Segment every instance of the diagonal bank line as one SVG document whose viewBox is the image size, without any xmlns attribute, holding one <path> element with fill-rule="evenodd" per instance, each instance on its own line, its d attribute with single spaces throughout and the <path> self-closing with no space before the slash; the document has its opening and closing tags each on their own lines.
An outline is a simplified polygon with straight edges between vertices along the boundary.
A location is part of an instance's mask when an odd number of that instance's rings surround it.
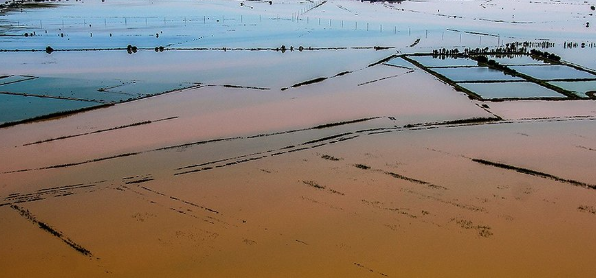
<svg viewBox="0 0 596 278">
<path fill-rule="evenodd" d="M 558 177 L 550 174 L 537 171 L 525 168 L 518 167 L 506 164 L 494 162 L 482 159 L 470 159 L 473 161 L 481 164 L 503 169 L 515 171 L 523 174 L 540 177 L 542 178 L 554 180 L 559 182 L 571 184 L 575 186 L 583 187 L 589 189 L 596 189 L 596 185 L 589 184 L 584 182 Z"/>
<path fill-rule="evenodd" d="M 24 144 L 21 146 L 26 146 L 45 143 L 60 140 L 72 138 L 94 134 L 117 130 L 126 128 L 139 126 L 158 122 L 175 119 L 179 117 L 169 117 L 155 120 L 151 120 L 124 125 L 116 127 L 89 132 L 63 136 L 38 141 Z"/>
<path fill-rule="evenodd" d="M 79 101 L 83 102 L 100 103 L 107 103 L 105 102 L 92 100 L 79 98 L 63 97 L 58 96 L 42 95 L 32 94 L 26 93 L 10 92 L 4 91 L 0 91 L 0 94 L 12 95 L 19 96 L 32 97 L 39 98 L 56 99 L 60 100 Z"/>
<path fill-rule="evenodd" d="M 211 143 L 244 139 L 248 139 L 293 133 L 303 131 L 321 129 L 345 125 L 367 121 L 379 118 L 380 117 L 375 117 L 371 118 L 367 118 L 347 121 L 325 124 L 309 128 L 300 129 L 281 132 L 261 134 L 246 137 L 242 136 L 221 138 L 199 141 L 188 143 L 157 148 L 143 151 L 133 152 L 98 158 L 84 161 L 61 164 L 36 168 L 30 168 L 8 171 L 3 172 L 0 174 L 6 174 L 26 172 L 31 171 L 53 169 L 62 168 L 81 165 L 91 163 L 137 155 L 147 153 L 167 150 L 184 148 Z"/>
<path fill-rule="evenodd" d="M 31 222 L 43 230 L 60 239 L 70 247 L 82 254 L 89 257 L 93 257 L 92 253 L 87 249 L 76 243 L 59 231 L 47 224 L 38 220 L 37 218 L 26 209 L 23 208 L 16 205 L 11 205 L 11 208 L 18 212 L 23 217 Z"/>
</svg>

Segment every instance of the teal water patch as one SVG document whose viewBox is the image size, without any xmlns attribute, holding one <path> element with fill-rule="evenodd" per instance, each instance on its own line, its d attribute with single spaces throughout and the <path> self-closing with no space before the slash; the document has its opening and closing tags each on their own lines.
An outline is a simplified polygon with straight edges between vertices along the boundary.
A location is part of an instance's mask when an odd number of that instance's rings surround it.
<svg viewBox="0 0 596 278">
<path fill-rule="evenodd" d="M 549 83 L 556 86 L 572 92 L 577 95 L 581 97 L 587 97 L 589 96 L 585 93 L 592 91 L 596 91 L 596 81 L 550 81 L 552 82 L 547 82 Z"/>
<path fill-rule="evenodd" d="M 410 58 L 418 62 L 427 67 L 445 67 L 466 66 L 477 66 L 477 62 L 473 60 L 467 58 L 451 56 L 431 56 L 427 55 L 425 56 L 407 56 Z"/>
<path fill-rule="evenodd" d="M 457 83 L 461 86 L 480 95 L 484 99 L 509 99 L 507 98 L 515 99 L 538 98 L 566 98 L 566 96 L 532 82 L 504 82 L 500 83 Z"/>
<path fill-rule="evenodd" d="M 497 70 L 486 67 L 474 67 L 470 68 L 433 68 L 432 70 L 456 82 L 483 81 L 510 81 L 523 80 L 522 78 L 504 74 L 502 71 Z"/>
<path fill-rule="evenodd" d="M 398 57 L 390 60 L 385 63 L 387 65 L 400 67 L 409 68 L 414 68 L 414 65 L 399 57 Z"/>
<path fill-rule="evenodd" d="M 4 76 L 1 78 L 0 79 L 0 86 L 12 83 L 26 81 L 24 80 L 34 79 L 34 77 L 28 76 L 12 75 L 10 76 Z M 2 90 L 2 87 L 0 87 L 0 90 Z"/>
<path fill-rule="evenodd" d="M 33 79 L 0 86 L 0 91 L 6 92 L 42 96 L 46 96 L 78 100 L 94 101 L 100 103 L 114 103 L 126 100 L 131 97 L 129 96 L 104 92 L 105 88 L 109 88 L 122 85 L 123 81 L 113 80 L 91 80 L 67 78 L 47 77 L 41 77 Z"/>
<path fill-rule="evenodd" d="M 62 112 L 72 111 L 101 105 L 98 103 L 79 101 L 56 99 L 14 95 L 0 94 L 0 124 L 19 121 L 52 114 Z"/>
<path fill-rule="evenodd" d="M 533 77 L 539 79 L 543 80 L 564 79 L 576 79 L 595 78 L 596 80 L 596 75 L 567 66 L 563 65 L 546 65 L 542 66 L 511 66 L 511 68 L 519 72 Z"/>
<path fill-rule="evenodd" d="M 131 82 L 128 82 L 119 86 L 108 89 L 104 92 L 118 94 L 129 96 L 129 98 L 140 98 L 155 95 L 161 94 L 165 92 L 186 88 L 195 84 L 191 82 L 156 82 L 135 81 Z"/>
</svg>

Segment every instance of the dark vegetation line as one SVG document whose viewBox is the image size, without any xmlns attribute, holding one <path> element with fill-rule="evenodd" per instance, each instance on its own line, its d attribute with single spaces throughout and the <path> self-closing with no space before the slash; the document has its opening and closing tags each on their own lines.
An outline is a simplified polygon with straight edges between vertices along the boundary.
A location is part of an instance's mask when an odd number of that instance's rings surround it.
<svg viewBox="0 0 596 278">
<path fill-rule="evenodd" d="M 285 87 L 280 90 L 284 91 L 290 88 L 295 88 L 307 85 L 309 85 L 322 82 L 329 79 L 338 77 L 353 73 L 355 71 L 344 71 L 330 77 L 320 77 L 305 81 L 298 83 L 295 84 L 289 87 Z M 389 56 L 378 61 L 368 65 L 367 67 L 356 70 L 357 71 L 363 70 L 363 69 L 379 65 L 387 62 L 396 57 L 398 57 L 399 56 L 394 54 Z M 388 49 L 388 47 L 379 47 L 375 46 L 374 49 L 377 50 L 384 49 Z"/>
<path fill-rule="evenodd" d="M 78 101 L 84 102 L 99 103 L 107 103 L 101 101 L 85 99 L 68 97 L 55 96 L 45 95 L 30 94 L 26 93 L 10 92 L 0 91 L 0 94 L 12 95 L 30 97 L 42 98 L 53 99 L 63 100 Z"/>
<path fill-rule="evenodd" d="M 583 146 L 578 145 L 579 146 L 575 146 L 577 147 L 585 150 L 593 151 L 596 151 L 596 149 L 591 148 Z"/>
<path fill-rule="evenodd" d="M 35 168 L 31 168 L 2 172 L 2 174 L 18 173 L 38 170 L 42 170 L 62 168 L 81 165 L 91 163 L 114 159 L 142 154 L 152 152 L 167 150 L 184 148 L 211 143 L 236 140 L 241 139 L 249 139 L 261 137 L 274 136 L 272 135 L 287 134 L 302 131 L 327 128 L 332 127 L 366 121 L 378 118 L 377 116 L 372 118 L 357 119 L 355 120 L 321 125 L 309 128 L 275 133 L 254 135 L 249 137 L 235 137 L 221 138 L 194 142 L 177 145 L 169 146 L 143 151 L 133 152 L 121 154 L 78 162 L 75 162 Z"/>
<path fill-rule="evenodd" d="M 394 75 L 381 78 L 373 80 L 358 84 L 357 86 L 361 86 L 366 85 L 377 82 L 397 77 L 414 72 L 414 70 L 410 69 L 410 70 L 404 73 Z"/>
<path fill-rule="evenodd" d="M 39 78 L 38 77 L 32 76 L 22 76 L 28 78 L 13 81 L 9 82 L 0 83 L 0 86 L 7 85 L 20 82 L 27 81 L 35 79 Z M 3 78 L 10 77 L 8 76 L 4 76 Z M 20 74 L 19 76 L 21 76 Z"/>
<path fill-rule="evenodd" d="M 376 271 L 363 265 L 359 263 L 354 262 L 353 264 L 358 267 L 363 269 L 364 270 L 369 272 L 378 274 L 385 277 L 388 277 L 388 275 L 384 273 Z"/>
<path fill-rule="evenodd" d="M 93 257 L 92 253 L 87 249 L 76 243 L 72 240 L 64 235 L 63 233 L 59 231 L 47 224 L 38 220 L 37 218 L 26 209 L 23 208 L 16 205 L 11 205 L 11 208 L 18 212 L 23 217 L 28 220 L 41 229 L 60 239 L 69 246 L 81 254 L 89 257 Z"/>
<path fill-rule="evenodd" d="M 400 191 L 411 194 L 415 195 L 431 200 L 450 205 L 463 209 L 468 210 L 474 212 L 481 212 L 485 213 L 488 211 L 483 207 L 482 207 L 471 205 L 456 202 L 442 199 L 434 196 L 421 193 L 411 190 L 402 188 Z M 457 201 L 457 199 L 454 200 Z"/>
<path fill-rule="evenodd" d="M 413 47 L 417 45 L 420 41 L 422 39 L 418 38 L 408 47 Z"/>
<path fill-rule="evenodd" d="M 540 177 L 542 178 L 554 180 L 559 182 L 566 183 L 577 186 L 589 189 L 596 189 L 596 185 L 589 184 L 582 182 L 574 180 L 561 178 L 553 175 L 533 170 L 525 168 L 518 167 L 506 164 L 494 162 L 482 159 L 470 159 L 473 161 L 481 164 L 495 167 L 503 169 L 515 171 L 523 174 Z"/>
<path fill-rule="evenodd" d="M 123 182 L 128 185 L 129 184 L 138 184 L 147 182 L 152 181 L 155 179 L 151 177 L 145 177 L 128 181 Z"/>
<path fill-rule="evenodd" d="M 17 125 L 26 123 L 30 123 L 45 120 L 55 119 L 59 118 L 66 117 L 79 113 L 98 109 L 105 108 L 115 105 L 114 103 L 109 103 L 107 104 L 100 104 L 96 106 L 79 109 L 59 112 L 49 114 L 41 116 L 26 119 L 17 121 L 4 123 L 0 124 L 0 128 L 3 128 Z"/>
<path fill-rule="evenodd" d="M 127 186 L 124 185 L 115 189 L 122 191 L 127 191 L 132 193 L 142 200 L 147 202 L 153 205 L 157 205 L 163 208 L 168 209 L 177 213 L 194 218 L 213 225 L 216 224 L 215 221 L 222 223 L 226 225 L 230 225 L 217 219 L 209 216 L 205 217 L 200 217 L 196 215 L 192 214 L 192 210 L 184 210 L 180 207 L 177 208 L 162 204 L 151 199 L 145 194 Z M 162 194 L 156 193 L 156 194 L 165 197 L 168 197 Z"/>
<path fill-rule="evenodd" d="M 360 169 L 365 170 L 369 170 L 383 173 L 392 177 L 395 178 L 422 185 L 424 185 L 430 188 L 448 190 L 448 188 L 430 183 L 425 181 L 412 178 L 392 172 L 380 170 L 372 169 L 370 166 L 362 164 L 354 164 L 353 166 Z"/>
<path fill-rule="evenodd" d="M 557 118 L 531 119 L 516 121 L 503 121 L 499 118 L 474 118 L 434 123 L 413 124 L 409 124 L 402 127 L 392 127 L 368 129 L 351 132 L 343 133 L 305 142 L 299 146 L 317 144 L 306 147 L 289 146 L 278 150 L 270 150 L 265 152 L 261 152 L 251 155 L 262 155 L 259 157 L 254 157 L 248 158 L 249 155 L 215 161 L 182 167 L 175 170 L 189 169 L 204 166 L 204 168 L 187 171 L 174 174 L 177 175 L 223 167 L 226 165 L 219 165 L 214 167 L 210 165 L 235 159 L 241 159 L 237 161 L 227 162 L 231 165 L 260 159 L 271 156 L 274 156 L 296 151 L 315 148 L 323 146 L 357 138 L 361 134 L 371 135 L 412 130 L 426 130 L 444 127 L 458 127 L 462 125 L 474 125 L 495 124 L 533 122 L 537 121 L 552 122 L 557 122 L 575 120 L 596 120 L 594 117 L 573 117 L 561 119 Z M 184 148 L 204 144 L 242 139 L 249 139 L 297 132 L 332 127 L 376 119 L 381 117 L 375 117 L 322 125 L 309 128 L 274 133 L 254 135 L 247 137 L 236 137 L 222 138 L 188 143 L 143 151 L 127 153 L 106 157 L 71 163 L 35 168 L 23 169 L 4 172 L 2 174 L 16 173 L 37 170 L 41 170 L 70 167 L 90 163 L 131 156 L 158 151 Z"/>
<path fill-rule="evenodd" d="M 483 100 L 481 96 L 461 86 L 457 83 L 441 74 L 438 73 L 434 71 L 415 60 L 410 58 L 406 55 L 400 55 L 401 58 L 421 69 L 430 74 L 434 76 L 445 83 L 451 86 L 457 91 L 463 92 L 467 94 L 468 95 L 470 99 L 481 100 Z"/>
<path fill-rule="evenodd" d="M 211 213 L 218 214 L 220 213 L 216 210 L 203 206 L 184 200 L 173 196 L 169 196 L 161 192 L 148 188 L 144 186 L 139 187 L 145 190 L 162 196 L 167 197 L 173 200 L 180 202 L 202 209 Z"/>
<path fill-rule="evenodd" d="M 291 86 L 293 88 L 295 88 L 307 85 L 318 83 L 324 81 L 328 79 L 327 77 L 320 77 L 318 78 L 317 78 L 309 80 L 303 82 L 297 83 Z"/>
<path fill-rule="evenodd" d="M 503 72 L 505 74 L 513 76 L 518 77 L 546 88 L 552 90 L 565 96 L 570 99 L 580 99 L 580 97 L 570 91 L 564 89 L 557 86 L 551 84 L 544 80 L 539 79 L 534 77 L 517 71 L 513 69 L 508 66 L 500 64 L 494 60 L 489 60 L 486 56 L 482 55 L 476 55 L 474 56 L 470 56 L 470 58 L 478 62 L 479 66 L 483 66 Z M 531 51 L 531 56 L 535 58 L 539 57 L 546 60 L 548 62 L 552 62 L 555 64 L 564 64 L 560 62 L 560 57 L 556 56 L 559 60 L 546 56 L 550 58 L 545 58 L 539 55 L 535 53 L 543 53 L 536 50 Z M 537 97 L 536 99 L 550 100 L 551 98 Z"/>
<path fill-rule="evenodd" d="M 26 193 L 22 194 L 17 192 L 9 194 L 0 204 L 0 207 L 20 203 L 25 203 L 47 199 L 45 198 L 50 197 L 62 197 L 66 196 L 73 195 L 76 190 L 86 189 L 90 191 L 94 190 L 96 186 L 97 186 L 107 181 L 101 181 L 89 183 L 83 183 L 53 187 L 40 189 L 32 193 Z"/>
<path fill-rule="evenodd" d="M 319 139 L 312 140 L 295 146 L 294 145 L 281 148 L 282 149 L 264 151 L 251 154 L 204 163 L 186 166 L 176 169 L 180 170 L 184 169 L 185 171 L 175 173 L 174 176 L 182 175 L 215 169 L 230 166 L 274 156 L 312 149 L 335 143 L 357 138 L 359 136 L 348 136 L 354 134 L 351 132 L 330 136 Z"/>
<path fill-rule="evenodd" d="M 244 48 L 240 47 L 236 48 L 218 47 L 169 47 L 164 49 L 164 51 L 225 51 L 223 52 L 232 51 L 274 51 L 278 52 L 280 51 L 284 52 L 291 51 L 284 48 L 280 49 L 279 47 L 249 48 Z M 301 50 L 296 47 L 294 51 L 324 51 L 329 50 L 329 51 L 344 50 L 376 50 L 374 51 L 396 48 L 394 47 L 372 46 L 354 46 L 350 47 L 346 46 L 347 47 L 302 47 Z M 104 51 L 127 51 L 128 47 L 114 47 L 112 48 L 82 48 L 60 49 L 52 49 L 52 52 L 81 52 Z M 0 52 L 7 52 L 11 53 L 20 52 L 47 52 L 46 48 L 42 49 L 0 49 Z M 137 51 L 141 50 L 154 52 L 155 48 L 153 47 L 136 47 Z"/>
<path fill-rule="evenodd" d="M 396 54 L 392 55 L 391 55 L 378 61 L 368 65 L 367 67 L 373 67 L 387 62 L 394 58 L 398 57 L 398 55 L 394 55 Z"/>
<path fill-rule="evenodd" d="M 60 168 L 64 168 L 68 167 L 81 165 L 90 163 L 103 161 L 118 158 L 131 156 L 140 154 L 145 152 L 132 152 L 130 153 L 126 153 L 112 156 L 94 159 L 84 161 L 80 162 L 76 162 L 49 166 L 37 168 L 33 168 L 23 169 L 11 171 L 3 172 L 3 174 L 17 173 L 38 170 L 56 169 Z"/>
<path fill-rule="evenodd" d="M 1 123 L 0 128 L 4 128 L 21 124 L 30 123 L 36 122 L 44 120 L 50 120 L 69 116 L 80 113 L 108 107 L 113 106 L 117 104 L 129 102 L 143 99 L 147 98 L 156 97 L 161 95 L 185 90 L 193 88 L 200 88 L 202 87 L 201 83 L 189 86 L 180 88 L 173 89 L 156 94 L 148 95 L 119 102 L 117 103 L 109 102 L 111 103 L 103 103 L 95 102 L 99 105 L 79 109 L 63 111 L 58 112 L 40 116 L 17 121 L 11 122 Z"/>
<path fill-rule="evenodd" d="M 494 60 L 490 60 L 486 55 L 525 55 L 548 64 L 566 66 L 595 75 L 595 71 L 563 61 L 562 62 L 560 57 L 554 54 L 533 49 L 528 53 L 524 44 L 524 48 L 517 50 L 513 48 L 490 50 L 487 48 L 483 49 L 469 50 L 467 48 L 465 53 L 460 53 L 457 49 L 451 50 L 434 50 L 432 54 L 419 53 L 402 55 L 398 56 L 420 68 L 447 84 L 451 85 L 454 89 L 465 93 L 472 99 L 496 102 L 507 101 L 526 100 L 531 99 L 538 100 L 557 101 L 573 99 L 586 99 L 586 97 L 581 97 L 570 91 L 548 83 L 554 81 L 592 81 L 596 78 L 582 78 L 576 79 L 564 78 L 546 79 L 542 80 L 515 70 L 506 65 L 502 65 Z M 408 57 L 410 56 L 432 56 L 468 58 L 477 61 L 479 66 L 486 67 L 502 72 L 505 74 L 521 78 L 523 80 L 517 80 L 495 81 L 491 80 L 473 81 L 457 82 L 435 71 L 434 68 L 458 68 L 467 66 L 433 67 L 426 66 Z M 479 95 L 459 85 L 461 83 L 500 83 L 503 82 L 531 82 L 556 92 L 567 98 L 547 97 L 515 98 L 502 98 L 484 99 Z M 588 99 L 596 99 L 592 93 L 586 93 Z"/>
<path fill-rule="evenodd" d="M 382 128 L 378 128 L 345 133 L 340 134 L 341 136 L 330 136 L 326 137 L 327 141 L 318 139 L 309 141 L 312 146 L 302 147 L 303 144 L 296 146 L 292 145 L 275 150 L 271 150 L 208 162 L 181 167 L 174 170 L 188 170 L 181 172 L 175 173 L 174 176 L 190 173 L 205 171 L 238 164 L 289 153 L 299 150 L 305 150 L 317 148 L 323 146 L 356 138 L 355 134 L 360 134 L 364 133 L 370 135 L 392 132 L 426 130 L 443 127 L 451 128 L 460 126 L 453 123 L 459 123 L 464 126 L 473 125 L 513 123 L 565 121 L 584 120 L 596 120 L 596 117 L 582 116 L 567 118 L 556 118 L 524 119 L 516 121 L 499 121 L 489 118 L 485 121 L 476 119 L 468 119 L 438 123 L 434 123 L 411 125 L 407 125 L 402 127 Z M 4 203 L 0 203 L 0 207 L 12 204 L 41 200 L 47 195 L 51 197 L 57 197 L 66 196 L 74 194 L 73 190 L 77 189 L 88 188 L 91 190 L 97 185 L 106 181 L 101 181 L 93 183 L 62 186 L 51 188 L 41 189 L 34 193 L 25 194 L 13 193 L 4 199 Z M 447 189 L 447 188 L 387 171 L 374 170 L 389 175 L 393 177 L 424 185 L 437 189 Z M 124 182 L 141 183 L 136 181 L 142 180 L 142 182 L 150 181 L 145 177 L 140 176 L 123 178 Z M 222 141 L 222 139 L 213 140 L 182 144 L 185 146 Z M 342 159 L 324 155 L 321 157 L 328 160 L 337 161 Z M 366 170 L 370 170 L 370 166 L 359 164 L 353 166 Z M 270 135 L 260 135 L 248 137 L 239 137 L 235 139 L 242 139 L 255 138 Z M 172 146 L 155 150 L 145 151 L 147 152 L 175 148 L 179 146 Z M 86 162 L 106 160 L 102 159 L 91 160 Z M 19 172 L 33 170 L 26 170 L 12 171 Z M 132 154 L 120 155 L 127 156 Z M 273 133 L 276 135 L 281 133 Z M 113 158 L 121 156 L 114 156 Z"/>
<path fill-rule="evenodd" d="M 395 178 L 400 179 L 414 183 L 415 183 L 427 186 L 431 188 L 447 190 L 448 188 L 430 183 L 425 181 L 407 177 L 393 172 L 391 172 L 385 171 L 387 172 L 382 172 L 384 173 Z"/>
<path fill-rule="evenodd" d="M 38 144 L 45 143 L 53 141 L 67 139 L 82 136 L 100 133 L 122 129 L 132 127 L 144 125 L 158 122 L 175 119 L 179 117 L 171 117 L 154 120 L 149 120 L 115 127 L 95 131 L 71 135 L 62 136 L 38 141 L 30 143 L 23 144 L 22 146 L 26 146 Z"/>
<path fill-rule="evenodd" d="M 305 14 L 311 11 L 312 10 L 313 10 L 320 7 L 321 6 L 327 3 L 327 1 L 325 1 L 327 0 L 323 1 L 318 4 L 317 4 L 304 12 L 303 14 Z"/>
<path fill-rule="evenodd" d="M 310 129 L 321 129 L 339 126 L 344 125 L 352 124 L 381 118 L 382 117 L 370 117 L 368 118 L 364 118 L 347 121 L 338 122 L 319 125 L 312 128 Z"/>
<path fill-rule="evenodd" d="M 224 84 L 226 85 L 221 85 L 222 87 L 229 88 L 247 89 L 260 90 L 270 90 L 270 88 L 261 87 L 247 86 L 234 85 Z"/>
</svg>

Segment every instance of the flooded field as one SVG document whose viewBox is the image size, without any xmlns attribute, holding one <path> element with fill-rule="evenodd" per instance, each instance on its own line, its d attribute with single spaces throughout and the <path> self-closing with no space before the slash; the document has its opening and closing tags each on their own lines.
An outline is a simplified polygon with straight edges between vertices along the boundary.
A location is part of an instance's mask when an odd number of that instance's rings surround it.
<svg viewBox="0 0 596 278">
<path fill-rule="evenodd" d="M 310 277 L 592 277 L 596 269 L 589 259 L 596 251 L 596 173 L 596 59 L 596 43 L 593 1 L 441 1 L 365 2 L 345 0 L 311 1 L 202 1 L 88 0 L 11 3 L 0 4 L 0 244 L 0 277 Z"/>
</svg>

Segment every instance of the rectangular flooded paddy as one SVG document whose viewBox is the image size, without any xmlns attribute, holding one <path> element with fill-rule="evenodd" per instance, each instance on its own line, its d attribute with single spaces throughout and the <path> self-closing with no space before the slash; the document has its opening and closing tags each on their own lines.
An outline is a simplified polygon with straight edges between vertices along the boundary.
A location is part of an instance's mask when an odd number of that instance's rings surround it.
<svg viewBox="0 0 596 278">
<path fill-rule="evenodd" d="M 21 120 L 34 118 L 51 114 L 78 110 L 92 107 L 100 105 L 99 103 L 83 101 L 70 100 L 46 98 L 31 96 L 0 94 L 0 124 L 11 122 L 16 122 Z"/>
<path fill-rule="evenodd" d="M 567 97 L 566 96 L 532 82 L 510 82 L 488 83 L 467 83 L 463 82 L 457 84 L 482 96 L 483 99 L 494 99 L 517 98 L 527 99 L 536 98 L 558 98 L 562 99 Z"/>
<path fill-rule="evenodd" d="M 458 86 L 466 90 L 471 97 L 483 100 L 503 100 L 544 99 L 548 100 L 574 98 L 575 94 L 578 98 L 592 98 L 591 94 L 585 94 L 594 89 L 596 75 L 592 74 L 589 70 L 582 70 L 558 61 L 553 64 L 548 63 L 544 60 L 525 53 L 515 54 L 489 54 L 455 55 L 406 55 L 407 59 L 411 59 L 419 63 L 427 71 L 434 74 L 456 87 Z M 491 63 L 496 62 L 496 66 L 492 66 L 488 63 L 478 63 L 473 56 L 485 56 Z"/>
<path fill-rule="evenodd" d="M 533 77 L 542 80 L 550 80 L 573 79 L 596 79 L 596 75 L 564 65 L 542 65 L 538 66 L 534 65 L 522 65 L 518 66 L 511 66 L 511 68 L 519 72 Z"/>
<path fill-rule="evenodd" d="M 485 81 L 520 81 L 524 79 L 515 76 L 507 75 L 501 71 L 493 69 L 486 67 L 470 67 L 468 68 L 432 68 L 432 70 L 450 79 L 455 82 Z"/>
<path fill-rule="evenodd" d="M 596 92 L 596 80 L 591 81 L 552 81 L 548 82 L 548 83 L 564 89 L 572 92 L 576 94 L 581 97 L 595 97 L 587 94 L 587 93 L 592 92 Z"/>
</svg>

